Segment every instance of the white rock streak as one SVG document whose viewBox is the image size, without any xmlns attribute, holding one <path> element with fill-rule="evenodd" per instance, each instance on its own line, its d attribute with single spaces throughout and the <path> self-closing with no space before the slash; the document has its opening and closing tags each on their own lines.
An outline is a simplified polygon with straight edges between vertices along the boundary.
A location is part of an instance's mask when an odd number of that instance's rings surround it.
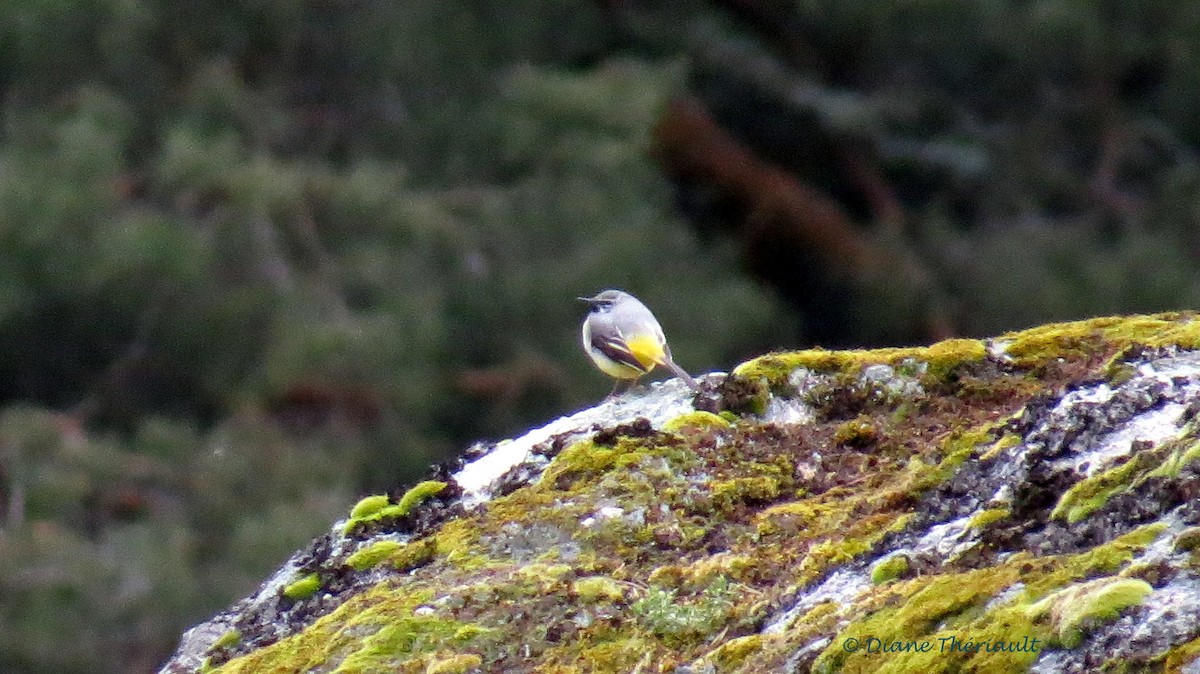
<svg viewBox="0 0 1200 674">
<path fill-rule="evenodd" d="M 452 476 L 464 492 L 462 500 L 463 506 L 470 509 L 488 500 L 495 484 L 506 472 L 530 459 L 533 449 L 561 437 L 568 443 L 585 439 L 595 434 L 594 425 L 607 428 L 645 418 L 657 429 L 668 420 L 692 411 L 690 391 L 680 380 L 673 379 L 655 383 L 589 409 L 556 420 L 516 438 L 500 442 L 487 454 L 467 464 Z"/>
</svg>

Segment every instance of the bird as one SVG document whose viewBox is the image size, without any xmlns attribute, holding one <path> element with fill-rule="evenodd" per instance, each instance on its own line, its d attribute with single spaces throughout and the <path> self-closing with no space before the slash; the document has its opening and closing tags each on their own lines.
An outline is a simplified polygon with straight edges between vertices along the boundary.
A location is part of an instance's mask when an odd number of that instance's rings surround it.
<svg viewBox="0 0 1200 674">
<path fill-rule="evenodd" d="M 590 297 L 576 298 L 589 304 L 590 310 L 582 326 L 582 346 L 598 369 L 617 380 L 608 398 L 612 398 L 636 384 L 639 379 L 660 364 L 669 369 L 695 392 L 700 392 L 700 386 L 689 374 L 674 362 L 661 326 L 651 311 L 638 298 L 621 290 L 609 289 Z"/>
</svg>

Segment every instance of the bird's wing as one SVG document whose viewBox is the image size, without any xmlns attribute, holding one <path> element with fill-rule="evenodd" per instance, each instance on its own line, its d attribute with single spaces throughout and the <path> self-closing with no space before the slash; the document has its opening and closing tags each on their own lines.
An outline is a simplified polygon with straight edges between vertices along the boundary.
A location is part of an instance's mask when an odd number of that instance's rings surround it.
<svg viewBox="0 0 1200 674">
<path fill-rule="evenodd" d="M 629 342 L 619 335 L 613 335 L 606 338 L 593 333 L 590 343 L 592 347 L 598 350 L 611 360 L 628 366 L 644 373 L 649 372 L 658 361 L 658 357 L 652 357 L 640 340 L 633 340 Z"/>
</svg>

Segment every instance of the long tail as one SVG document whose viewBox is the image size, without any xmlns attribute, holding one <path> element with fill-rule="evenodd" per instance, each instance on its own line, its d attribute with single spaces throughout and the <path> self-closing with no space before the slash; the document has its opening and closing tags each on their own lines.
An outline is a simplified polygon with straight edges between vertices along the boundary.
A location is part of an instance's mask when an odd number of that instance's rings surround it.
<svg viewBox="0 0 1200 674">
<path fill-rule="evenodd" d="M 700 386 L 697 381 L 693 378 L 684 370 L 676 364 L 669 357 L 663 359 L 663 364 L 667 367 L 680 379 L 695 392 L 700 392 Z"/>
</svg>

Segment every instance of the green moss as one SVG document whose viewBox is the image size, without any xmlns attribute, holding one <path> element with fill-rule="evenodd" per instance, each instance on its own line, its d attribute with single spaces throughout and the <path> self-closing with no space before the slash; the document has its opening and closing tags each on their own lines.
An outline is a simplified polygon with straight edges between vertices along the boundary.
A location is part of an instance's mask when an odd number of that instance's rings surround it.
<svg viewBox="0 0 1200 674">
<path fill-rule="evenodd" d="M 425 674 L 464 674 L 472 669 L 476 669 L 482 666 L 482 659 L 479 655 L 473 654 L 459 654 L 431 662 L 425 670 Z"/>
<path fill-rule="evenodd" d="M 813 664 L 814 672 L 873 671 L 886 656 L 889 671 L 951 672 L 1025 671 L 1051 641 L 1071 640 L 1097 622 L 1142 599 L 1147 585 L 1141 580 L 1109 577 L 1104 585 L 1076 583 L 1100 573 L 1113 574 L 1159 536 L 1166 526 L 1158 523 L 1140 528 L 1110 542 L 1081 554 L 1037 558 L 1027 553 L 1015 554 L 999 566 L 960 574 L 916 577 L 879 586 L 873 610 L 843 629 Z M 931 651 L 846 652 L 843 646 L 851 637 L 864 646 L 872 638 L 888 644 L 931 643 Z M 1026 586 L 1002 604 L 992 605 L 996 595 L 1018 581 Z M 1096 602 L 1085 599 L 1093 591 L 1100 591 Z M 1064 589 L 1081 588 L 1086 589 L 1068 593 Z"/>
<path fill-rule="evenodd" d="M 758 534 L 763 537 L 778 536 L 793 536 L 805 531 L 820 530 L 834 526 L 845 518 L 843 510 L 835 503 L 822 503 L 812 498 L 772 506 L 758 513 L 755 519 Z"/>
<path fill-rule="evenodd" d="M 423 481 L 405 492 L 395 507 L 398 509 L 397 516 L 407 515 L 414 508 L 443 491 L 448 486 L 446 482 L 437 481 Z"/>
<path fill-rule="evenodd" d="M 1177 551 L 1192 551 L 1200 547 L 1200 527 L 1190 527 L 1177 534 L 1173 542 L 1173 548 Z"/>
<path fill-rule="evenodd" d="M 1079 580 L 1103 574 L 1108 575 L 1118 572 L 1160 536 L 1167 527 L 1165 523 L 1158 522 L 1140 527 L 1093 549 L 1074 555 L 1046 558 L 1045 562 L 1054 564 L 1054 568 L 1040 575 L 1027 577 L 1026 581 L 1030 596 L 1040 597 L 1060 587 Z"/>
<path fill-rule="evenodd" d="M 875 565 L 871 572 L 871 579 L 872 583 L 878 585 L 886 583 L 896 579 L 903 575 L 908 571 L 909 565 L 909 560 L 905 555 L 899 554 L 895 554 L 883 560 Z"/>
<path fill-rule="evenodd" d="M 566 564 L 555 564 L 539 562 L 534 562 L 517 568 L 514 572 L 518 578 L 524 582 L 534 583 L 541 587 L 543 592 L 547 592 L 562 583 L 575 572 L 574 566 Z"/>
<path fill-rule="evenodd" d="M 730 422 L 718 415 L 703 411 L 695 411 L 676 417 L 663 424 L 662 430 L 674 433 L 686 431 L 698 431 L 723 430 L 732 427 Z"/>
<path fill-rule="evenodd" d="M 677 600 L 675 591 L 652 587 L 646 591 L 645 595 L 631 606 L 631 610 L 643 627 L 653 633 L 663 637 L 688 638 L 702 638 L 718 631 L 729 619 L 733 603 L 733 595 L 730 584 L 723 578 L 718 578 L 698 597 L 688 600 Z"/>
<path fill-rule="evenodd" d="M 871 543 L 865 540 L 851 538 L 847 539 L 836 539 L 826 540 L 811 546 L 800 564 L 798 576 L 807 580 L 818 576 L 830 567 L 844 564 L 867 552 L 871 549 Z"/>
<path fill-rule="evenodd" d="M 953 370 L 966 363 L 982 361 L 988 356 L 986 346 L 982 341 L 974 339 L 949 339 L 933 344 L 916 357 L 928 364 L 927 376 L 942 380 Z"/>
<path fill-rule="evenodd" d="M 1008 333 L 996 339 L 998 343 L 1007 344 L 1005 352 L 1020 367 L 1030 367 L 1064 357 L 1085 357 L 1098 351 L 1094 344 L 1100 341 L 1108 342 L 1117 349 L 1134 344 L 1153 346 L 1179 345 L 1188 348 L 1200 342 L 1200 328 L 1189 314 L 1167 313 L 1147 316 L 1107 317 L 1075 322 L 1050 324 L 1019 332 Z"/>
<path fill-rule="evenodd" d="M 456 629 L 452 637 L 452 641 L 458 644 L 464 644 L 474 642 L 483 637 L 495 634 L 496 630 L 478 625 L 474 624 L 465 624 Z"/>
<path fill-rule="evenodd" d="M 320 589 L 321 583 L 319 575 L 315 573 L 311 573 L 291 583 L 283 589 L 282 594 L 287 598 L 298 601 L 310 597 Z"/>
<path fill-rule="evenodd" d="M 569 446 L 553 459 L 539 480 L 443 523 L 425 538 L 402 547 L 366 545 L 345 562 L 351 569 L 393 564 L 401 553 L 433 566 L 415 574 L 389 574 L 390 582 L 349 600 L 358 606 L 336 609 L 267 655 L 240 657 L 229 671 L 423 672 L 468 651 L 483 654 L 488 672 L 532 668 L 566 674 L 584 671 L 668 671 L 696 662 L 716 672 L 774 671 L 805 644 L 837 634 L 817 662 L 828 671 L 1024 672 L 1038 652 L 979 652 L 871 654 L 837 652 L 846 636 L 906 639 L 1047 640 L 1058 642 L 1063 625 L 1083 634 L 1112 605 L 1080 608 L 1057 622 L 1030 607 L 1066 604 L 1062 590 L 1104 575 L 1154 581 L 1131 570 L 1132 559 L 1164 530 L 1156 524 L 1079 554 L 1040 557 L 1028 552 L 966 561 L 997 565 L 966 574 L 943 568 L 916 575 L 901 554 L 889 554 L 871 568 L 873 584 L 845 603 L 827 603 L 791 620 L 785 630 L 766 636 L 756 634 L 762 614 L 839 566 L 875 550 L 888 532 L 911 526 L 920 496 L 959 473 L 965 462 L 993 460 L 1019 439 L 999 416 L 1009 415 L 1050 380 L 1056 387 L 1099 360 L 1030 372 L 1003 369 L 1003 390 L 993 396 L 964 393 L 966 386 L 989 387 L 996 367 L 957 367 L 981 356 L 980 343 L 969 340 L 926 350 L 892 350 L 815 356 L 807 365 L 845 367 L 820 377 L 835 384 L 863 381 L 861 366 L 878 361 L 895 367 L 907 392 L 915 375 L 925 390 L 902 416 L 886 404 L 852 399 L 827 421 L 783 428 L 732 416 L 684 415 L 667 424 L 670 432 L 614 434 Z M 1186 440 L 1160 451 L 1176 472 L 1191 459 Z M 1117 326 L 1086 329 L 1076 348 L 1110 349 L 1095 342 Z M 1012 513 L 996 509 L 975 513 L 970 526 L 987 527 Z M 868 429 L 877 429 L 879 441 L 868 453 L 851 447 L 872 442 Z M 597 515 L 614 504 L 623 511 L 619 518 Z M 400 503 L 356 512 L 376 516 Z"/>
<path fill-rule="evenodd" d="M 571 644 L 560 648 L 560 655 L 547 654 L 546 658 L 552 665 L 534 670 L 558 674 L 611 673 L 636 672 L 639 665 L 645 668 L 656 654 L 657 642 L 637 632 L 632 635 L 626 630 L 611 630 L 610 632 L 598 634 L 577 644 Z"/>
<path fill-rule="evenodd" d="M 764 639 L 763 635 L 756 634 L 730 639 L 712 652 L 707 659 L 715 665 L 718 671 L 730 671 L 740 666 L 749 658 L 762 649 Z"/>
<path fill-rule="evenodd" d="M 387 557 L 386 562 L 397 571 L 407 571 L 429 563 L 436 555 L 438 551 L 438 541 L 434 538 L 426 538 L 408 542 Z"/>
<path fill-rule="evenodd" d="M 976 514 L 968 521 L 967 527 L 974 529 L 982 529 L 995 522 L 1000 521 L 1009 517 L 1011 513 L 1008 509 L 987 509 Z"/>
<path fill-rule="evenodd" d="M 240 631 L 236 629 L 230 629 L 217 638 L 209 647 L 208 651 L 213 651 L 233 646 L 241 642 L 242 636 Z"/>
<path fill-rule="evenodd" d="M 1065 492 L 1060 498 L 1050 516 L 1054 519 L 1065 520 L 1070 523 L 1078 522 L 1105 504 L 1113 496 L 1128 489 L 1136 483 L 1135 478 L 1145 473 L 1148 465 L 1153 459 L 1150 452 L 1134 455 L 1122 465 L 1099 472 L 1078 482 Z"/>
<path fill-rule="evenodd" d="M 1165 324 L 1162 329 L 1146 336 L 1143 341 L 1150 347 L 1178 346 L 1185 349 L 1194 350 L 1200 348 L 1200 322 L 1194 312 L 1177 312 L 1161 314 L 1146 318 L 1150 320 L 1157 320 Z"/>
<path fill-rule="evenodd" d="M 722 410 L 719 416 L 735 424 L 739 419 L 739 415 L 752 415 L 759 416 L 765 413 L 769 406 L 771 394 L 769 383 L 764 377 L 742 377 L 735 374 L 730 374 L 724 379 L 720 388 Z"/>
<path fill-rule="evenodd" d="M 403 548 L 405 544 L 397 541 L 389 540 L 381 540 L 361 548 L 346 559 L 346 565 L 357 571 L 361 571 L 375 567 L 382 561 L 391 556 Z"/>
<path fill-rule="evenodd" d="M 911 584 L 918 584 L 919 589 L 906 598 L 901 594 L 896 602 L 851 625 L 838 634 L 814 662 L 812 668 L 813 672 L 832 672 L 843 668 L 853 671 L 867 670 L 878 664 L 879 653 L 849 652 L 842 646 L 851 638 L 861 645 L 873 638 L 886 642 L 904 642 L 928 639 L 935 626 L 953 627 L 959 625 L 964 615 L 971 615 L 969 610 L 981 606 L 997 593 L 1018 580 L 1021 574 L 1015 569 L 1007 566 L 997 569 L 987 569 L 960 574 L 951 574 L 899 583 L 901 592 L 910 591 Z M 947 665 L 930 662 L 931 670 L 915 669 L 911 671 L 946 671 Z M 889 654 L 891 664 L 897 664 L 895 656 L 914 654 L 908 653 Z M 898 666 L 898 671 L 909 671 Z"/>
<path fill-rule="evenodd" d="M 647 580 L 650 585 L 659 587 L 665 589 L 677 588 L 681 587 L 690 575 L 681 566 L 673 564 L 666 564 L 653 569 L 650 573 Z"/>
<path fill-rule="evenodd" d="M 405 661 L 404 657 L 435 650 L 443 644 L 449 643 L 459 628 L 456 621 L 428 616 L 407 615 L 393 618 L 359 641 L 358 649 L 349 655 L 335 671 L 341 674 L 370 674 L 387 670 L 388 665 Z"/>
<path fill-rule="evenodd" d="M 390 505 L 386 496 L 379 495 L 363 498 L 352 510 L 351 517 L 343 528 L 343 534 L 348 535 L 364 523 L 405 517 L 418 505 L 439 493 L 447 487 L 447 483 L 436 481 L 424 481 L 409 489 L 396 504 Z"/>
<path fill-rule="evenodd" d="M 1165 457 L 1159 465 L 1147 473 L 1147 477 L 1158 477 L 1173 478 L 1178 476 L 1181 470 L 1200 458 L 1200 442 L 1194 442 L 1189 439 L 1170 444 L 1164 447 L 1167 452 Z"/>
<path fill-rule="evenodd" d="M 1030 608 L 1031 615 L 1036 618 L 1048 617 L 1053 629 L 1056 640 L 1067 648 L 1073 648 L 1079 644 L 1086 633 L 1098 625 L 1116 619 L 1124 609 L 1140 604 L 1153 588 L 1143 580 L 1128 578 L 1108 577 L 1065 588 L 1050 595 Z"/>
<path fill-rule="evenodd" d="M 463 628 L 471 625 L 431 613 L 414 610 L 433 599 L 433 593 L 416 585 L 409 585 L 403 590 L 390 583 L 381 583 L 350 599 L 297 634 L 225 663 L 219 670 L 222 674 L 256 674 L 260 672 L 277 672 L 332 671 L 338 674 L 367 674 L 386 671 L 422 671 L 429 662 L 438 660 L 435 654 L 451 652 L 485 637 L 490 631 L 485 629 L 463 632 Z"/>
<path fill-rule="evenodd" d="M 1160 586 L 1174 576 L 1177 570 L 1164 560 L 1159 560 L 1155 562 L 1133 562 L 1123 567 L 1117 575 L 1123 578 L 1139 579 L 1151 584 L 1151 586 Z"/>
<path fill-rule="evenodd" d="M 640 467 L 644 471 L 646 463 L 669 468 L 671 476 L 694 465 L 698 462 L 695 453 L 689 450 L 684 442 L 674 436 L 668 435 L 664 437 L 638 438 L 619 438 L 613 446 L 599 445 L 589 440 L 576 443 L 567 447 L 546 467 L 538 484 L 541 489 L 549 487 L 559 491 L 574 491 L 582 488 L 614 469 Z"/>
<path fill-rule="evenodd" d="M 1013 433 L 1007 433 L 999 439 L 995 441 L 992 445 L 982 452 L 980 456 L 981 461 L 991 460 L 1008 448 L 1018 445 L 1021 441 L 1021 437 Z"/>
<path fill-rule="evenodd" d="M 779 477 L 753 476 L 714 481 L 709 485 L 715 507 L 722 512 L 728 512 L 738 504 L 769 502 L 780 497 L 782 490 Z"/>
<path fill-rule="evenodd" d="M 479 548 L 478 543 L 480 532 L 476 523 L 473 519 L 460 519 L 447 522 L 434 534 L 430 538 L 434 543 L 435 554 L 445 559 L 456 566 L 476 566 L 469 561 L 477 557 Z"/>
<path fill-rule="evenodd" d="M 987 354 L 985 343 L 978 340 L 964 339 L 951 339 L 926 347 L 833 351 L 815 349 L 771 354 L 745 362 L 734 369 L 733 373 L 741 377 L 766 379 L 772 390 L 786 389 L 788 377 L 798 369 L 804 368 L 817 372 L 856 375 L 867 365 L 880 364 L 899 366 L 908 361 L 925 363 L 928 367 L 927 375 L 940 378 L 964 363 L 984 360 Z"/>
<path fill-rule="evenodd" d="M 877 442 L 880 438 L 879 432 L 869 418 L 861 417 L 840 424 L 835 430 L 833 440 L 836 444 L 851 447 L 867 447 Z"/>
<path fill-rule="evenodd" d="M 350 515 L 352 519 L 362 519 L 370 516 L 378 512 L 389 504 L 389 497 L 386 495 L 372 495 L 361 499 L 353 508 Z"/>
<path fill-rule="evenodd" d="M 613 447 L 602 447 L 589 440 L 572 444 L 562 450 L 546 468 L 543 472 L 540 482 L 549 485 L 565 486 L 574 481 L 608 471 L 615 466 L 618 456 L 622 453 Z"/>
<path fill-rule="evenodd" d="M 572 594 L 584 603 L 617 602 L 624 602 L 624 588 L 622 584 L 608 577 L 602 576 L 591 576 L 576 580 L 571 586 Z"/>
<path fill-rule="evenodd" d="M 1123 361 L 1122 359 L 1126 351 L 1122 351 L 1117 354 L 1111 359 L 1109 364 L 1103 369 L 1109 385 L 1114 388 L 1118 387 L 1126 383 L 1132 379 L 1137 375 L 1137 368 L 1130 364 Z"/>
</svg>

